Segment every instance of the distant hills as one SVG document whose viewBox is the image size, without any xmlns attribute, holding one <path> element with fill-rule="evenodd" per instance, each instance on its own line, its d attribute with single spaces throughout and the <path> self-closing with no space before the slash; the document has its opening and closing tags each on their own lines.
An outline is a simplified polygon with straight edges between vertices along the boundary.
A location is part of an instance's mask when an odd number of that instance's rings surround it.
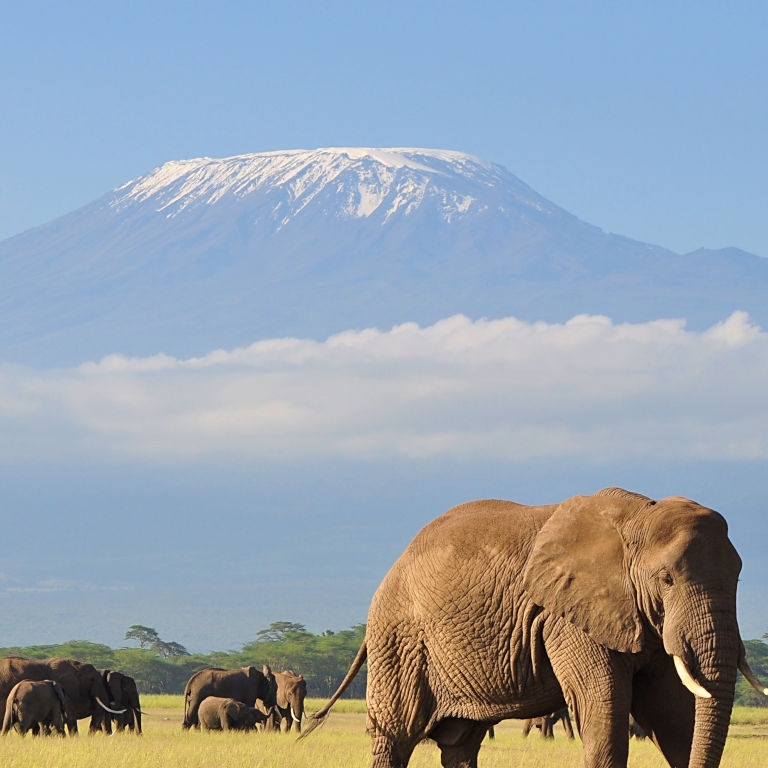
<svg viewBox="0 0 768 768">
<path fill-rule="evenodd" d="M 456 151 L 340 148 L 259 153 L 222 159 L 206 158 L 169 162 L 69 214 L 0 243 L 0 360 L 44 366 L 73 364 L 114 352 L 143 356 L 161 351 L 182 356 L 251 343 L 259 338 L 292 335 L 322 338 L 336 331 L 414 321 L 425 324 L 457 312 L 476 317 L 516 316 L 528 320 L 562 321 L 578 313 L 605 313 L 617 321 L 639 321 L 662 317 L 685 317 L 693 328 L 705 327 L 742 308 L 764 327 L 768 322 L 768 260 L 733 248 L 680 254 L 600 230 L 551 203 L 502 167 Z"/>
</svg>

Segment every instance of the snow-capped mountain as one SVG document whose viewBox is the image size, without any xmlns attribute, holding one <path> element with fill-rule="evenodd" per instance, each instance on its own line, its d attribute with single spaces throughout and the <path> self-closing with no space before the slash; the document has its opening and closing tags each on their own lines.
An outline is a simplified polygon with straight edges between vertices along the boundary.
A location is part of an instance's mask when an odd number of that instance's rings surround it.
<svg viewBox="0 0 768 768">
<path fill-rule="evenodd" d="M 320 337 L 345 328 L 389 325 L 410 320 L 426 323 L 459 311 L 474 317 L 515 315 L 528 319 L 562 320 L 581 312 L 608 314 L 617 320 L 639 320 L 662 316 L 687 317 L 694 327 L 720 320 L 736 309 L 747 309 L 758 322 L 765 322 L 768 261 L 737 250 L 699 251 L 687 256 L 600 231 L 546 200 L 504 168 L 460 152 L 417 149 L 377 149 L 346 148 L 270 152 L 219 159 L 205 158 L 168 162 L 66 216 L 0 243 L 0 360 L 46 364 L 75 362 L 113 352 L 147 354 L 161 350 L 181 355 L 249 343 L 263 336 L 300 335 Z"/>
<path fill-rule="evenodd" d="M 167 163 L 143 177 L 129 182 L 116 190 L 111 207 L 118 211 L 135 204 L 150 201 L 155 210 L 171 217 L 228 199 L 241 201 L 256 195 L 274 195 L 277 201 L 269 216 L 279 230 L 328 189 L 335 204 L 326 212 L 338 218 L 367 218 L 379 212 L 384 224 L 398 213 L 408 216 L 424 204 L 432 204 L 446 222 L 485 204 L 469 193 L 456 190 L 458 180 L 489 191 L 504 184 L 521 204 L 552 211 L 556 208 L 503 169 L 460 152 L 405 149 L 347 149 L 271 152 L 220 159 L 203 158 Z"/>
</svg>

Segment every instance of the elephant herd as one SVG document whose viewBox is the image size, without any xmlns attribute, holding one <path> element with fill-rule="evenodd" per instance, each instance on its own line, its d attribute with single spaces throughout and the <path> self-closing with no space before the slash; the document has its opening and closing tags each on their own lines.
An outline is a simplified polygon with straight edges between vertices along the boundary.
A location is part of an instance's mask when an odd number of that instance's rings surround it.
<svg viewBox="0 0 768 768">
<path fill-rule="evenodd" d="M 291 670 L 273 673 L 268 665 L 264 665 L 260 671 L 251 666 L 230 670 L 215 668 L 206 668 L 194 674 L 185 685 L 183 729 L 198 727 L 202 730 L 252 730 L 258 727 L 264 731 L 275 731 L 279 730 L 300 732 L 306 694 L 306 682 L 301 674 L 297 675 Z"/>
<path fill-rule="evenodd" d="M 0 705 L 3 709 L 1 733 L 6 735 L 12 728 L 23 734 L 30 731 L 34 734 L 49 733 L 65 734 L 65 726 L 71 736 L 78 732 L 77 720 L 87 717 L 91 718 L 89 730 L 111 733 L 113 721 L 119 731 L 128 728 L 141 734 L 141 713 L 138 693 L 134 680 L 130 677 L 114 670 L 98 669 L 87 663 L 65 659 L 31 660 L 18 657 L 0 658 Z"/>
<path fill-rule="evenodd" d="M 5 709 L 0 716 L 3 735 L 13 729 L 20 733 L 73 735 L 78 732 L 77 719 L 91 717 L 89 731 L 111 733 L 113 722 L 117 730 L 128 729 L 142 735 L 142 723 L 139 696 L 134 679 L 118 671 L 94 668 L 91 664 L 65 659 L 33 660 L 16 657 L 0 658 L 0 699 Z M 300 731 L 306 693 L 306 681 L 291 670 L 275 673 L 266 665 L 260 671 L 251 666 L 233 670 L 208 668 L 195 673 L 187 682 L 184 695 L 184 729 L 198 727 L 202 730 L 231 730 Z"/>
</svg>

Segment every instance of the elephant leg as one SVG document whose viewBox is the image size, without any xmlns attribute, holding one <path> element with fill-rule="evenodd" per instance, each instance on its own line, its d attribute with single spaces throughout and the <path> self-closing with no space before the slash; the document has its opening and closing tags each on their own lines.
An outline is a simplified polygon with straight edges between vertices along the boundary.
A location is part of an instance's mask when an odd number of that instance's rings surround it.
<svg viewBox="0 0 768 768">
<path fill-rule="evenodd" d="M 371 730 L 369 726 L 369 732 L 371 735 L 371 749 L 372 755 L 371 768 L 406 768 L 415 744 L 409 745 L 399 744 L 395 744 L 391 738 L 377 729 Z"/>
<path fill-rule="evenodd" d="M 564 729 L 566 735 L 569 740 L 574 740 L 574 734 L 569 714 L 568 715 L 567 709 L 563 714 L 562 721 Z"/>
<path fill-rule="evenodd" d="M 542 729 L 541 736 L 545 739 L 554 739 L 554 721 L 552 717 L 548 715 L 543 718 Z"/>
<path fill-rule="evenodd" d="M 522 733 L 523 737 L 528 737 L 529 733 L 533 726 L 533 718 L 529 718 L 524 721 Z"/>
<path fill-rule="evenodd" d="M 681 685 L 671 658 L 664 653 L 651 665 L 636 675 L 633 682 L 632 713 L 635 719 L 657 746 L 672 767 L 687 766 L 689 762 L 695 719 L 695 698 Z"/>
<path fill-rule="evenodd" d="M 436 740 L 441 752 L 441 765 L 445 768 L 477 768 L 477 760 L 479 749 L 487 731 L 487 725 L 468 720 L 450 719 L 442 722 L 431 732 L 430 737 Z"/>
<path fill-rule="evenodd" d="M 629 660 L 621 654 L 610 650 L 594 642 L 583 632 L 561 620 L 554 642 L 547 648 L 555 675 L 560 683 L 567 703 L 573 711 L 583 744 L 585 768 L 610 768 L 627 765 L 629 745 L 628 723 L 632 692 L 632 671 Z"/>
</svg>

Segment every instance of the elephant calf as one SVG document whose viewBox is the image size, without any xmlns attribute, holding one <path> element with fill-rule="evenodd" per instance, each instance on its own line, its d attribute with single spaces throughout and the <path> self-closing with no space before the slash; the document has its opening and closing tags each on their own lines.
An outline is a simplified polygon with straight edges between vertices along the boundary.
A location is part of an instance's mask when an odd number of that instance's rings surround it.
<svg viewBox="0 0 768 768">
<path fill-rule="evenodd" d="M 31 729 L 35 736 L 42 732 L 50 732 L 51 727 L 61 736 L 65 735 L 64 725 L 66 720 L 66 710 L 64 692 L 58 682 L 51 680 L 34 681 L 30 680 L 22 680 L 11 689 L 7 699 L 1 733 L 6 735 L 13 726 L 22 736 Z"/>
<path fill-rule="evenodd" d="M 259 723 L 265 723 L 269 717 L 254 707 L 250 707 L 232 698 L 209 696 L 202 701 L 198 710 L 198 718 L 201 730 L 254 730 Z"/>
</svg>

